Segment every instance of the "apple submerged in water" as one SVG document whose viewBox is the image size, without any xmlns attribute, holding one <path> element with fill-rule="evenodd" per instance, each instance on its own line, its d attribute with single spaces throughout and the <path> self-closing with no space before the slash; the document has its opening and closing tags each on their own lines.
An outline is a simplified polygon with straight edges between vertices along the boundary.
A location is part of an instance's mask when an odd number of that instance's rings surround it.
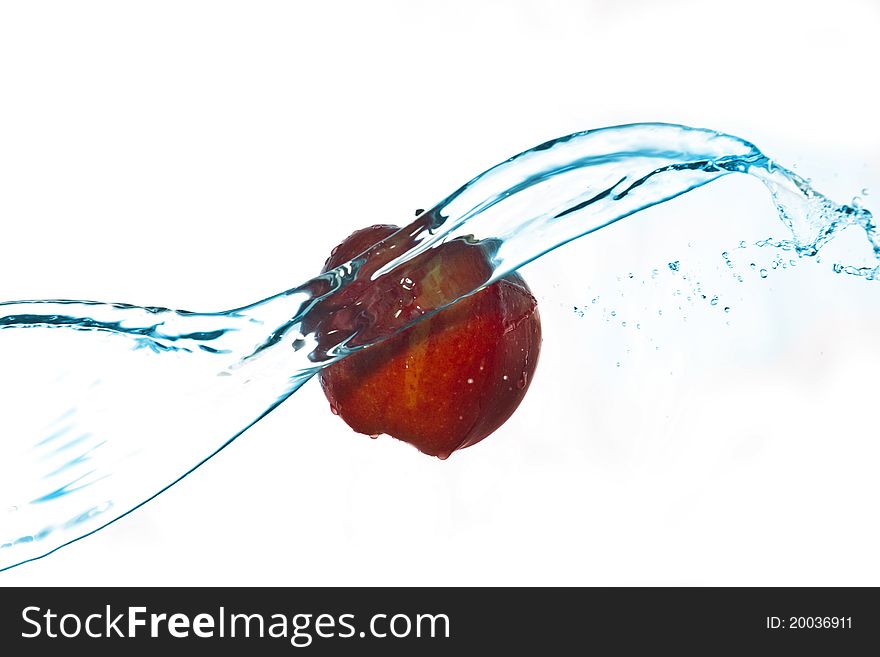
<svg viewBox="0 0 880 657">
<path fill-rule="evenodd" d="M 514 412 L 526 394 L 538 360 L 541 341 L 541 327 L 536 301 L 521 275 L 513 273 L 379 343 L 363 349 L 323 369 L 318 377 L 332 408 L 354 431 L 374 436 L 384 433 L 413 445 L 426 454 L 446 458 L 455 450 L 476 444 L 500 427 Z M 484 252 L 454 240 L 434 250 L 429 261 L 399 287 L 383 290 L 382 313 L 405 306 L 435 308 L 456 298 L 444 298 L 455 285 L 448 281 L 488 270 Z M 325 272 L 360 254 L 366 249 L 396 232 L 395 226 L 377 225 L 353 233 L 334 250 L 324 266 Z"/>
</svg>

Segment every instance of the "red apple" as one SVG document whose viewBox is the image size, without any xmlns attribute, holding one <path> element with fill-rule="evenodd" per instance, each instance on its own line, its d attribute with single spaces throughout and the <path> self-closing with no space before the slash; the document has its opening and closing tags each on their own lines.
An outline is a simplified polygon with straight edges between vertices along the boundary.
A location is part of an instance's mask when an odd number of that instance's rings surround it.
<svg viewBox="0 0 880 657">
<path fill-rule="evenodd" d="M 318 378 L 333 410 L 356 432 L 374 436 L 385 433 L 413 445 L 426 454 L 446 458 L 454 451 L 477 443 L 501 426 L 519 406 L 531 382 L 540 351 L 541 329 L 536 301 L 521 276 L 513 273 L 383 341 L 362 349 L 322 370 Z M 470 242 L 455 239 L 413 259 L 401 276 L 381 287 L 369 279 L 369 273 L 399 254 L 387 239 L 385 246 L 373 250 L 367 271 L 362 270 L 356 283 L 345 290 L 354 301 L 338 303 L 331 326 L 399 324 L 447 303 L 486 279 L 491 269 L 484 251 Z M 334 249 L 324 268 L 325 272 L 356 256 L 397 231 L 395 226 L 377 225 L 355 232 Z"/>
</svg>

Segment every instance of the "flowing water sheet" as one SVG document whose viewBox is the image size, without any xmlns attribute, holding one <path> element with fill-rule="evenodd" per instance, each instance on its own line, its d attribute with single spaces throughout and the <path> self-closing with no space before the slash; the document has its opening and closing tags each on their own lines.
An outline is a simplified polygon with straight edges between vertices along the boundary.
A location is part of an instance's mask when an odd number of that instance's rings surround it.
<svg viewBox="0 0 880 657">
<path fill-rule="evenodd" d="M 145 503 L 200 465 L 283 401 L 326 364 L 383 339 L 441 308 L 420 308 L 418 316 L 386 317 L 360 312 L 358 322 L 333 324 L 335 318 L 360 308 L 372 289 L 394 290 L 410 262 L 457 238 L 481 250 L 489 264 L 484 273 L 455 290 L 454 298 L 464 296 L 558 246 L 731 173 L 749 174 L 765 184 L 791 237 L 772 245 L 803 257 L 814 256 L 838 231 L 851 226 L 862 232 L 873 256 L 867 263 L 836 263 L 830 273 L 852 274 L 875 282 L 880 276 L 880 245 L 870 213 L 865 208 L 837 205 L 812 189 L 803 179 L 772 162 L 751 143 L 713 131 L 666 124 L 635 124 L 574 134 L 537 146 L 479 175 L 385 242 L 383 254 L 396 247 L 395 257 L 378 268 L 365 266 L 378 251 L 374 248 L 333 271 L 253 305 L 224 312 L 203 313 L 92 302 L 48 300 L 0 303 L 0 570 L 38 558 L 103 527 Z"/>
</svg>

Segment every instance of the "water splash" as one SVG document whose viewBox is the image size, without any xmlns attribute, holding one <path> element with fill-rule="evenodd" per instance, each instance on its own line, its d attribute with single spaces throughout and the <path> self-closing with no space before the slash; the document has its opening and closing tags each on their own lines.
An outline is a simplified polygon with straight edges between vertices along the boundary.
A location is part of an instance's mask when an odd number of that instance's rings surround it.
<svg viewBox="0 0 880 657">
<path fill-rule="evenodd" d="M 396 333 L 553 249 L 731 173 L 751 174 L 765 185 L 791 237 L 774 245 L 803 257 L 815 256 L 840 230 L 853 226 L 863 233 L 874 257 L 870 265 L 838 263 L 832 269 L 873 281 L 880 278 L 880 244 L 870 212 L 859 204 L 839 206 L 812 189 L 804 179 L 774 163 L 749 142 L 714 131 L 663 124 L 637 124 L 577 133 L 537 146 L 481 174 L 393 235 L 338 268 L 268 299 L 226 312 L 198 313 L 164 308 L 59 300 L 0 303 L 0 403 L 3 438 L 0 465 L 0 570 L 37 558 L 99 529 L 146 503 L 210 458 L 282 402 L 325 365 Z M 480 256 L 461 260 L 477 264 L 450 271 L 431 289 L 424 270 L 438 252 L 453 249 Z M 418 305 L 412 290 L 421 285 Z"/>
</svg>

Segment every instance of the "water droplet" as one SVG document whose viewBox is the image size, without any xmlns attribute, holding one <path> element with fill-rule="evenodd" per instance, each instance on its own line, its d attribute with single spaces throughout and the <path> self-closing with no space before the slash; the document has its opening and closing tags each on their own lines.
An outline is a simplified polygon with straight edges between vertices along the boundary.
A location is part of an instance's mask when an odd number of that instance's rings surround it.
<svg viewBox="0 0 880 657">
<path fill-rule="evenodd" d="M 474 383 L 474 379 L 472 378 L 468 378 L 467 381 L 468 384 L 472 384 Z"/>
<path fill-rule="evenodd" d="M 378 438 L 380 434 L 370 434 L 369 437 L 374 440 L 378 439 Z"/>
<path fill-rule="evenodd" d="M 339 415 L 339 411 L 337 407 L 333 404 L 330 404 L 330 409 L 332 414 L 337 416 Z"/>
<path fill-rule="evenodd" d="M 760 275 L 762 279 L 763 279 L 767 278 L 768 274 L 767 270 L 764 268 L 763 267 L 760 271 Z"/>
<path fill-rule="evenodd" d="M 518 389 L 524 389 L 528 380 L 528 376 L 527 372 L 522 372 L 520 377 L 517 382 Z"/>
<path fill-rule="evenodd" d="M 507 375 L 503 375 L 502 379 L 505 381 L 509 380 Z"/>
</svg>

